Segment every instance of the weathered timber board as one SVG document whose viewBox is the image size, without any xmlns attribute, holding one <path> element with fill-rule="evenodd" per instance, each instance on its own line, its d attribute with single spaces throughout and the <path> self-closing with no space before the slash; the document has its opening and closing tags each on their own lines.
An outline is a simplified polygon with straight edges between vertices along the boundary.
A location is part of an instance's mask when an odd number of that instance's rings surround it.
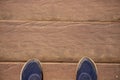
<svg viewBox="0 0 120 80">
<path fill-rule="evenodd" d="M 41 60 L 42 61 L 58 61 L 75 62 L 79 61 L 80 58 L 84 56 L 86 56 L 90 57 L 96 62 L 120 62 L 120 23 L 118 22 L 113 22 L 95 23 L 97 22 L 90 23 L 70 22 L 58 22 L 54 21 L 46 22 L 33 22 L 35 21 L 29 22 L 17 22 L 15 21 L 11 22 L 1 21 L 0 24 L 0 61 L 25 61 L 29 59 L 30 58 L 37 58 Z"/>
<path fill-rule="evenodd" d="M 42 63 L 43 72 L 44 76 L 44 80 L 76 80 L 75 78 L 76 74 L 76 70 L 77 64 L 75 63 Z M 0 80 L 19 80 L 20 76 L 20 72 L 23 65 L 23 63 L 15 62 L 0 62 Z M 120 64 L 114 64 L 110 63 L 112 64 L 104 63 L 97 63 L 98 73 L 98 80 L 120 80 Z"/>
<path fill-rule="evenodd" d="M 65 21 L 116 21 L 120 20 L 120 0 L 86 0 L 0 0 L 0 20 L 51 20 L 56 21 L 60 20 Z"/>
</svg>

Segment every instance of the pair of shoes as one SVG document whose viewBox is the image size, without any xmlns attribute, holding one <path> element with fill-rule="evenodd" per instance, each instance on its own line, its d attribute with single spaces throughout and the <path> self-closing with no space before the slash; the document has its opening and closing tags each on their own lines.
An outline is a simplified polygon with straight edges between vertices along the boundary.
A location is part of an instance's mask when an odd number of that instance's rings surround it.
<svg viewBox="0 0 120 80">
<path fill-rule="evenodd" d="M 95 70 L 97 70 L 94 62 L 89 58 L 85 58 L 87 57 L 83 58 L 82 58 L 79 63 L 78 65 L 76 77 L 76 80 L 97 80 L 97 71 Z M 21 71 L 21 75 L 20 80 L 43 80 L 43 73 L 42 68 L 40 64 L 39 60 L 35 59 L 31 60 L 29 60 L 23 67 Z"/>
</svg>

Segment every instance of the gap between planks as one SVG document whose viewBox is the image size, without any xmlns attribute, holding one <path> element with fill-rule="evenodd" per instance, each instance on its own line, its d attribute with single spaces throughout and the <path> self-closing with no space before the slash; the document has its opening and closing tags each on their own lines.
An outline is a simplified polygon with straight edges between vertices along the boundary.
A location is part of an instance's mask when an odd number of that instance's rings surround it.
<svg viewBox="0 0 120 80">
<path fill-rule="evenodd" d="M 96 20 L 16 20 L 18 19 L 11 20 L 7 19 L 9 20 L 0 20 L 0 22 L 26 22 L 24 21 L 31 22 L 77 22 L 88 23 L 91 22 L 89 23 L 93 22 L 94 23 L 99 22 L 97 23 L 101 22 L 99 23 L 104 22 L 102 23 L 106 22 L 104 23 L 109 22 L 107 23 L 112 22 L 120 22 L 120 20 L 110 20 L 106 21 Z"/>
</svg>

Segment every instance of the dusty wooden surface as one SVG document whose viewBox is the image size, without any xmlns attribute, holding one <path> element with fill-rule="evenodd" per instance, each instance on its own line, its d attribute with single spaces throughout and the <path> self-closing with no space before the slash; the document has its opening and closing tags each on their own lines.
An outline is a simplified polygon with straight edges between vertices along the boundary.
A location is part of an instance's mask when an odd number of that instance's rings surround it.
<svg viewBox="0 0 120 80">
<path fill-rule="evenodd" d="M 75 63 L 42 63 L 43 70 L 44 76 L 44 80 L 75 80 L 76 70 L 77 64 Z M 21 69 L 23 65 L 23 63 L 15 62 L 10 63 L 9 61 L 9 63 L 5 62 L 0 62 L 0 80 L 19 80 L 20 74 Z M 97 63 L 98 71 L 98 80 L 120 80 L 120 64 L 115 64 L 109 63 L 111 64 L 103 63 Z"/>
<path fill-rule="evenodd" d="M 87 56 L 91 58 L 96 62 L 101 62 L 97 63 L 98 71 L 98 80 L 120 80 L 120 23 L 120 0 L 63 0 L 0 0 L 0 80 L 19 80 L 20 75 L 20 71 L 24 63 L 23 61 L 26 61 L 31 58 L 37 58 L 46 63 L 42 63 L 44 74 L 44 80 L 75 80 L 75 76 L 76 64 L 83 56 Z"/>
<path fill-rule="evenodd" d="M 52 21 L 48 22 L 13 22 L 15 21 L 11 22 L 1 21 L 0 24 L 0 61 L 25 61 L 29 59 L 34 57 L 39 59 L 42 61 L 53 61 L 78 62 L 81 57 L 86 56 L 90 57 L 96 62 L 120 62 L 120 57 L 119 59 L 120 53 L 120 23 L 118 22 L 114 22 L 94 23 L 96 22 L 91 23 L 71 22 L 56 22 Z"/>
<path fill-rule="evenodd" d="M 67 21 L 116 21 L 120 20 L 120 0 L 86 0 L 0 0 L 0 19 L 3 20 L 51 20 L 56 21 L 60 20 Z"/>
</svg>

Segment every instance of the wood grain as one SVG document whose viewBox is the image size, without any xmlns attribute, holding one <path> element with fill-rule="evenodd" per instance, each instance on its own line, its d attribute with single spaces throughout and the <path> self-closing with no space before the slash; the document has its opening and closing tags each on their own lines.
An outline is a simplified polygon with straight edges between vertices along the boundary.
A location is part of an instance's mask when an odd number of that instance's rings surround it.
<svg viewBox="0 0 120 80">
<path fill-rule="evenodd" d="M 120 20 L 120 0 L 99 0 L 101 1 L 95 0 L 0 0 L 0 20 L 51 20 L 56 21 L 60 20 L 65 21 L 116 21 Z"/>
<path fill-rule="evenodd" d="M 75 80 L 76 70 L 77 64 L 75 63 L 42 63 L 43 72 L 44 76 L 44 80 Z M 16 62 L 12 63 L 14 62 L 1 62 L 0 65 L 0 80 L 19 80 L 20 76 L 20 72 L 23 65 L 23 63 Z M 98 71 L 98 80 L 120 80 L 120 64 L 113 64 L 101 63 L 97 63 Z"/>
<path fill-rule="evenodd" d="M 96 23 L 90 23 L 70 22 L 56 22 L 52 21 L 48 22 L 33 22 L 35 21 L 29 22 L 18 22 L 12 21 L 14 22 L 1 21 L 0 24 L 0 61 L 25 61 L 31 58 L 37 58 L 41 60 L 42 61 L 54 61 L 54 62 L 58 61 L 73 62 L 78 62 L 81 57 L 86 56 L 90 57 L 96 62 L 120 62 L 120 57 L 119 59 L 120 53 L 120 24 L 119 22 L 115 22 L 111 23 L 112 22 Z"/>
</svg>

